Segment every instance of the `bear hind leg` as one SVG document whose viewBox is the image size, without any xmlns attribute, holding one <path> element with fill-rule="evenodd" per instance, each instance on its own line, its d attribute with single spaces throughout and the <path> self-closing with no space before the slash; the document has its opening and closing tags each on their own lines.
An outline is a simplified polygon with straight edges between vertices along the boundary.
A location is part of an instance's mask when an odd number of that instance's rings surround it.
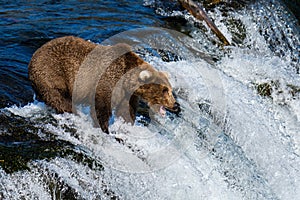
<svg viewBox="0 0 300 200">
<path fill-rule="evenodd" d="M 36 92 L 39 94 L 37 94 L 38 98 L 45 102 L 48 105 L 52 107 L 56 110 L 57 113 L 62 113 L 67 112 L 71 113 L 72 111 L 72 98 L 67 91 L 60 89 L 47 89 L 49 90 L 44 90 L 40 92 Z M 38 91 L 40 90 L 35 90 Z"/>
</svg>

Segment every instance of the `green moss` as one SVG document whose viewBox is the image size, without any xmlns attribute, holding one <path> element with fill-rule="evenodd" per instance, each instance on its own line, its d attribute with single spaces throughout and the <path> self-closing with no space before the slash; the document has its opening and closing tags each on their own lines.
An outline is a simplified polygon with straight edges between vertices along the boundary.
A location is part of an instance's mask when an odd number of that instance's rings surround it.
<svg viewBox="0 0 300 200">
<path fill-rule="evenodd" d="M 102 164 L 80 152 L 78 147 L 67 141 L 59 140 L 51 133 L 44 128 L 43 123 L 41 125 L 35 124 L 28 119 L 5 112 L 0 112 L 0 165 L 8 174 L 20 170 L 29 170 L 27 165 L 29 161 L 48 159 L 52 159 L 56 157 L 68 157 L 78 162 L 83 163 L 91 168 L 100 170 L 103 169 Z M 66 131 L 73 133 L 77 131 L 73 128 L 65 127 Z M 45 121 L 57 124 L 56 120 L 48 116 L 52 119 L 45 119 Z M 38 135 L 43 135 L 43 138 L 42 138 Z"/>
<path fill-rule="evenodd" d="M 226 19 L 225 23 L 228 29 L 232 35 L 232 41 L 236 44 L 243 44 L 243 42 L 246 38 L 246 28 L 244 24 L 242 23 L 240 19 L 239 19 L 230 18 Z"/>
<path fill-rule="evenodd" d="M 27 163 L 32 160 L 46 159 L 55 157 L 61 154 L 66 149 L 71 148 L 71 145 L 63 141 L 51 141 L 33 140 L 28 141 L 20 142 L 0 142 L 0 157 L 3 162 L 0 163 L 1 167 L 8 173 L 12 173 L 12 172 L 20 170 L 28 170 Z"/>
<path fill-rule="evenodd" d="M 238 10 L 236 9 L 240 9 L 246 6 L 250 1 L 251 0 L 242 0 L 238 1 L 220 0 L 196 0 L 203 4 L 204 7 L 207 8 L 211 8 L 220 7 L 227 10 L 233 9 Z"/>
<path fill-rule="evenodd" d="M 285 87 L 284 85 L 282 86 L 278 80 L 273 81 L 273 80 L 268 82 L 262 83 L 258 83 L 260 84 L 255 83 L 254 85 L 259 95 L 272 98 L 272 94 L 277 95 L 283 93 L 284 90 L 286 90 L 288 94 L 290 94 L 292 98 L 296 98 L 296 95 L 300 94 L 300 87 L 294 85 L 288 84 Z"/>
<path fill-rule="evenodd" d="M 300 87 L 294 85 L 288 84 L 287 85 L 287 86 L 290 90 L 289 91 L 294 97 L 295 95 L 300 93 Z"/>
<path fill-rule="evenodd" d="M 4 170 L 5 172 L 10 173 L 21 170 L 29 170 L 27 163 L 34 160 L 52 159 L 56 157 L 66 157 L 81 163 L 83 163 L 92 169 L 103 170 L 103 166 L 98 162 L 84 154 L 75 150 L 76 148 L 74 145 L 68 142 L 60 140 L 50 141 L 37 140 L 33 141 L 29 141 L 20 143 L 6 143 L 0 142 L 0 161 L 1 159 L 0 165 Z"/>
<path fill-rule="evenodd" d="M 256 84 L 255 86 L 258 94 L 262 96 L 269 97 L 271 97 L 272 91 L 273 91 L 272 86 L 270 83 L 262 83 L 260 84 Z"/>
</svg>

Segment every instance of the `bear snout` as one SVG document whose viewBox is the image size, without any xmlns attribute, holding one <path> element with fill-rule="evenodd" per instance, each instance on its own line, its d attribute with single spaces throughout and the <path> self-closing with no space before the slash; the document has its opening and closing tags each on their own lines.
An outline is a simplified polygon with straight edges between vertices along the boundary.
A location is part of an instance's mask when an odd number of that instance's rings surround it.
<svg viewBox="0 0 300 200">
<path fill-rule="evenodd" d="M 176 102 L 175 101 L 173 108 L 173 110 L 178 111 L 180 108 L 180 104 Z"/>
<path fill-rule="evenodd" d="M 172 113 L 179 114 L 181 110 L 180 105 L 179 103 L 175 102 L 172 108 L 167 108 L 165 109 Z"/>
</svg>

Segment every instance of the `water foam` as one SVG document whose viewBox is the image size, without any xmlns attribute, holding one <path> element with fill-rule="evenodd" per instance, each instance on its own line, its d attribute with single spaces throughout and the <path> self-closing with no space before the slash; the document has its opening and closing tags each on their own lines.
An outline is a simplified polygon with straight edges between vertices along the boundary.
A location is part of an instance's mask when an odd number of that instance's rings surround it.
<svg viewBox="0 0 300 200">
<path fill-rule="evenodd" d="M 268 42 L 259 32 L 259 28 L 250 16 L 243 12 L 236 14 L 246 26 L 248 35 L 244 45 L 251 48 L 231 47 L 228 52 L 214 67 L 205 61 L 181 61 L 166 63 L 152 57 L 150 62 L 161 70 L 168 71 L 171 75 L 171 80 L 183 109 L 182 120 L 174 121 L 157 118 L 153 126 L 145 127 L 125 124 L 118 118 L 110 128 L 116 134 L 106 135 L 99 129 L 93 127 L 87 115 L 55 114 L 39 101 L 23 107 L 14 106 L 6 109 L 13 114 L 28 118 L 40 126 L 41 122 L 35 121 L 46 115 L 56 120 L 57 124 L 45 122 L 43 126 L 59 139 L 68 141 L 75 145 L 77 152 L 85 154 L 95 162 L 103 164 L 103 169 L 97 169 L 69 158 L 56 158 L 49 160 L 30 161 L 29 165 L 32 171 L 22 171 L 9 174 L 0 169 L 0 196 L 8 199 L 33 198 L 46 199 L 59 198 L 67 192 L 86 199 L 110 199 L 112 195 L 125 199 L 289 199 L 297 199 L 300 195 L 299 181 L 300 151 L 299 127 L 300 111 L 299 96 L 281 104 L 275 95 L 272 99 L 260 96 L 252 85 L 256 83 L 262 83 L 278 79 L 282 85 L 300 85 L 299 77 L 290 66 L 294 64 L 287 53 L 283 58 L 270 49 Z M 172 144 L 179 155 L 166 165 L 158 164 L 152 166 L 148 154 L 162 149 L 167 144 Z M 214 106 L 209 89 L 214 89 L 222 92 L 226 106 L 221 106 L 224 110 L 217 109 L 212 113 L 199 111 L 199 105 Z M 202 73 L 204 68 L 216 70 L 221 81 L 208 86 Z M 188 146 L 183 143 L 172 143 L 172 139 L 183 131 L 188 135 Z M 217 13 L 217 23 L 226 34 L 221 16 Z M 125 140 L 124 145 L 115 141 L 115 136 Z M 68 132 L 65 127 L 77 129 L 75 133 Z M 131 169 L 140 169 L 139 173 L 134 173 Z M 127 168 L 119 168 L 125 163 Z M 284 96 L 289 94 L 283 90 Z M 127 154 L 117 154 L 124 151 Z M 149 4 L 154 1 L 145 1 Z M 153 168 L 159 165 L 163 167 Z"/>
</svg>

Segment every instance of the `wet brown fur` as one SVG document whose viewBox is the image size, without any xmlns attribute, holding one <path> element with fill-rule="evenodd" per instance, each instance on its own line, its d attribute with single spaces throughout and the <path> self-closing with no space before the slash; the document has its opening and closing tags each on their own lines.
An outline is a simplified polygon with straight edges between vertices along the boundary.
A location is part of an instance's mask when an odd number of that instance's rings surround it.
<svg viewBox="0 0 300 200">
<path fill-rule="evenodd" d="M 161 105 L 171 109 L 174 106 L 175 100 L 172 94 L 172 89 L 167 77 L 164 73 L 156 70 L 149 64 L 144 61 L 134 53 L 130 51 L 119 57 L 111 63 L 99 80 L 96 90 L 95 99 L 95 106 L 96 116 L 99 122 L 101 129 L 108 134 L 108 125 L 109 119 L 112 114 L 112 93 L 117 83 L 121 84 L 120 92 L 114 98 L 121 102 L 116 105 L 118 111 L 117 115 L 124 117 L 126 121 L 133 121 L 135 117 L 135 111 L 137 106 L 137 102 L 141 99 L 145 100 L 150 105 L 157 109 L 154 105 Z M 72 36 L 68 36 L 52 40 L 41 47 L 34 53 L 29 64 L 29 78 L 31 81 L 38 98 L 55 109 L 59 113 L 68 112 L 72 112 L 72 95 L 75 79 L 81 65 L 90 52 L 94 50 L 96 46 L 104 50 L 114 47 L 98 46 L 91 42 Z M 128 89 L 134 90 L 130 98 L 129 106 L 131 119 L 129 119 L 122 115 L 125 103 L 129 100 L 123 97 Z M 152 75 L 145 81 L 139 80 L 139 72 L 144 70 L 150 71 Z M 87 83 L 90 77 L 86 77 Z M 119 82 L 123 77 L 123 82 Z"/>
</svg>

